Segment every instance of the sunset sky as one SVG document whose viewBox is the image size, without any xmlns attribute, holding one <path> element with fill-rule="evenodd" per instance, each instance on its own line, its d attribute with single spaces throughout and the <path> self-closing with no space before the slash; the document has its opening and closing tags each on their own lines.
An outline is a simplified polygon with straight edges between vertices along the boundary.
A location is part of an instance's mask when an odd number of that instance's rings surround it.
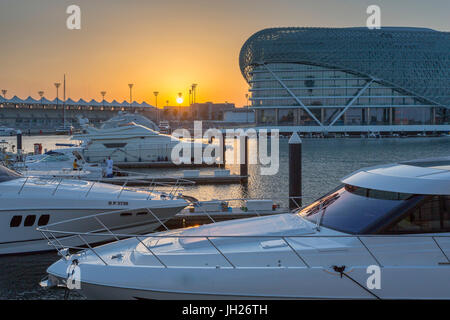
<svg viewBox="0 0 450 320">
<path fill-rule="evenodd" d="M 158 105 L 162 107 L 167 99 L 174 106 L 177 93 L 182 91 L 187 103 L 188 88 L 193 82 L 198 84 L 197 101 L 232 102 L 239 106 L 246 104 L 245 96 L 248 86 L 240 72 L 238 61 L 239 52 L 243 44 L 253 33 L 268 27 L 295 26 L 341 27 L 350 26 L 364 26 L 367 18 L 366 9 L 369 4 L 378 4 L 382 11 L 382 25 L 427 27 L 450 32 L 450 0 L 385 0 L 193 0 L 0 0 L 0 89 L 8 89 L 7 98 L 15 95 L 24 98 L 30 95 L 37 99 L 37 92 L 43 90 L 47 98 L 54 99 L 56 92 L 53 82 L 62 82 L 63 74 L 67 75 L 67 95 L 76 101 L 80 98 L 101 100 L 100 90 L 107 91 L 106 99 L 122 101 L 129 98 L 128 83 L 134 83 L 133 100 L 143 101 L 154 104 L 153 91 L 159 91 Z M 67 30 L 66 25 L 66 9 L 71 3 L 81 6 L 81 30 Z"/>
</svg>

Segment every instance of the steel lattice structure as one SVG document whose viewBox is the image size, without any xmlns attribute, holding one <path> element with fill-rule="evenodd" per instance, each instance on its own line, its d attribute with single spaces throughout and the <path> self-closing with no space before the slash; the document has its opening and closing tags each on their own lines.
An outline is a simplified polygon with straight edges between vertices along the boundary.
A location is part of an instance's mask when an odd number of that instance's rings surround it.
<svg viewBox="0 0 450 320">
<path fill-rule="evenodd" d="M 255 67 L 263 64 L 282 63 L 293 63 L 306 64 L 343 69 L 349 72 L 363 76 L 394 87 L 434 105 L 450 108 L 450 33 L 421 28 L 410 28 L 392 27 L 375 30 L 370 30 L 366 28 L 277 28 L 265 29 L 254 34 L 246 41 L 241 50 L 239 58 L 241 72 L 247 81 L 251 81 L 251 72 Z"/>
</svg>

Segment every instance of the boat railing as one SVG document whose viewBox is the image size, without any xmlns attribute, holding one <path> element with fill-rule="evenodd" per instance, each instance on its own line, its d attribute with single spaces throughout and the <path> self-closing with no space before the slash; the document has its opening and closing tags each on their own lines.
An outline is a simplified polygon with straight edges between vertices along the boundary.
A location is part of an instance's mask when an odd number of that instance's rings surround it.
<svg viewBox="0 0 450 320">
<path fill-rule="evenodd" d="M 123 213 L 130 213 L 130 211 L 136 212 L 145 210 L 152 216 L 153 220 L 146 222 L 157 222 L 164 230 L 169 231 L 169 229 L 162 219 L 159 218 L 157 214 L 148 208 L 135 208 L 131 209 L 127 209 L 111 211 L 96 214 L 62 221 L 36 228 L 47 240 L 49 245 L 55 248 L 61 256 L 65 256 L 64 252 L 69 249 L 80 250 L 90 250 L 101 260 L 106 264 L 105 260 L 101 256 L 95 248 L 89 244 L 93 242 L 86 239 L 89 237 L 100 237 L 103 242 L 106 237 L 110 241 L 118 241 L 125 238 L 134 238 L 144 245 L 156 259 L 161 260 L 140 238 L 145 237 L 169 238 L 172 236 L 153 234 L 144 235 L 130 234 L 125 234 L 114 232 L 118 226 L 108 226 L 104 218 L 110 215 L 119 215 Z M 258 199 L 235 198 L 229 199 L 203 201 L 191 201 L 191 205 L 201 209 L 201 212 L 210 219 L 212 223 L 217 223 L 205 208 L 205 204 L 218 202 L 229 203 L 233 201 L 237 201 L 243 203 L 249 200 L 268 200 L 266 199 Z M 82 220 L 94 220 L 82 225 L 101 226 L 84 232 L 71 231 L 69 227 Z M 215 245 L 212 239 L 218 237 L 209 235 L 204 238 L 215 248 L 219 254 L 224 255 L 222 251 Z M 74 238 L 78 238 L 85 247 L 71 245 Z M 245 211 L 248 214 L 252 214 L 256 216 L 261 216 L 257 209 Z M 289 213 L 299 209 L 292 211 L 286 208 L 285 210 L 278 211 L 274 213 Z M 133 226 L 131 225 L 121 224 L 120 229 Z M 194 238 L 201 238 L 204 236 L 194 236 Z"/>
<path fill-rule="evenodd" d="M 112 252 L 102 253 L 101 247 L 95 247 L 91 245 L 87 238 L 92 237 L 108 238 L 112 241 L 120 241 L 126 239 L 134 239 L 152 256 L 160 263 L 151 267 L 171 268 L 170 264 L 164 261 L 164 252 L 156 253 L 155 246 L 149 245 L 151 240 L 174 239 L 202 239 L 209 243 L 214 252 L 224 258 L 229 268 L 241 268 L 226 251 L 220 248 L 220 239 L 258 240 L 279 240 L 275 247 L 285 247 L 298 258 L 299 265 L 293 267 L 312 268 L 305 255 L 295 248 L 294 240 L 303 239 L 326 239 L 330 240 L 343 239 L 353 239 L 362 244 L 360 248 L 364 250 L 372 257 L 375 264 L 382 268 L 383 264 L 367 243 L 368 238 L 397 238 L 403 240 L 413 238 L 429 239 L 435 244 L 435 249 L 445 257 L 445 261 L 439 262 L 439 265 L 450 265 L 450 260 L 439 241 L 443 239 L 450 239 L 450 235 L 439 235 L 409 234 L 405 235 L 391 234 L 382 235 L 378 234 L 356 235 L 349 234 L 321 235 L 311 228 L 311 232 L 299 235 L 256 235 L 205 234 L 183 235 L 176 230 L 172 233 L 153 211 L 147 208 L 148 212 L 163 226 L 168 233 L 135 234 L 117 233 L 112 228 L 108 227 L 102 218 L 111 214 L 119 214 L 128 210 L 122 210 L 102 213 L 90 216 L 72 219 L 37 228 L 47 240 L 49 245 L 55 248 L 62 257 L 67 260 L 71 259 L 70 249 L 76 250 L 80 254 L 91 252 L 106 266 Z M 81 232 L 68 231 L 57 228 L 62 224 L 70 224 L 81 219 L 94 219 L 101 227 L 91 231 Z M 77 237 L 82 245 L 72 245 L 67 243 Z M 130 251 L 137 252 L 137 247 L 130 246 Z M 178 263 L 175 267 L 184 267 Z M 192 264 L 185 266 L 192 268 Z M 127 251 L 121 250 L 121 254 Z"/>
<path fill-rule="evenodd" d="M 183 186 L 191 186 L 195 184 L 195 182 L 184 178 L 173 178 L 167 177 L 167 181 L 156 181 L 153 179 L 149 182 L 144 174 L 139 180 L 132 177 L 125 177 L 124 181 L 116 198 L 119 199 L 130 181 L 137 182 L 149 186 L 143 188 L 148 194 L 147 200 L 149 200 L 154 193 L 154 192 L 158 191 L 168 197 L 172 198 L 178 195 L 179 188 Z M 30 175 L 25 177 L 24 181 L 18 190 L 18 194 L 21 194 L 27 183 L 31 181 L 41 181 L 56 184 L 55 188 L 51 191 L 51 195 L 55 195 L 64 180 L 73 180 L 73 178 L 67 177 L 62 177 L 52 176 L 50 172 L 48 175 L 44 175 L 34 176 Z M 91 184 L 84 196 L 88 197 L 95 185 L 99 183 L 104 183 L 101 177 L 95 180 L 84 180 Z M 136 190 L 142 189 L 141 187 L 132 187 Z M 77 180 L 83 180 L 81 177 Z"/>
</svg>

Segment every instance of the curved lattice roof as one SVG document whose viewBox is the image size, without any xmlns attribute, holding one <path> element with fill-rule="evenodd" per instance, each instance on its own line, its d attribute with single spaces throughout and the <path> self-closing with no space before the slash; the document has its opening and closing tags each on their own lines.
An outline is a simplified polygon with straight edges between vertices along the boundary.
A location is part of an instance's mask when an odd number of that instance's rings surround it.
<svg viewBox="0 0 450 320">
<path fill-rule="evenodd" d="M 412 28 L 390 27 L 377 30 L 370 30 L 366 28 L 274 28 L 261 30 L 250 37 L 242 47 L 239 58 L 241 71 L 246 80 L 250 80 L 250 72 L 254 66 L 266 63 L 302 63 L 342 69 L 376 79 L 387 84 L 391 85 L 436 104 L 450 107 L 450 32 L 443 32 L 422 28 Z"/>
</svg>

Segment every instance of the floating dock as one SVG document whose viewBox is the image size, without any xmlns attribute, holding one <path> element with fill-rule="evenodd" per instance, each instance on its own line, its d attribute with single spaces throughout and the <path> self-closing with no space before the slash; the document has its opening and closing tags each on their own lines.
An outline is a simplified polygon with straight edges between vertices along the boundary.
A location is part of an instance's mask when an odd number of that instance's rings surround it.
<svg viewBox="0 0 450 320">
<path fill-rule="evenodd" d="M 156 161 L 152 162 L 114 162 L 114 165 L 119 168 L 123 169 L 140 168 L 196 168 L 213 167 L 217 167 L 218 165 L 214 163 L 215 164 L 205 164 L 207 163 L 197 164 L 194 163 L 190 164 L 180 164 L 178 165 L 170 161 Z"/>
<path fill-rule="evenodd" d="M 231 184 L 244 183 L 248 181 L 248 176 L 235 175 L 225 174 L 221 175 L 209 174 L 189 175 L 169 176 L 154 176 L 146 174 L 144 175 L 120 176 L 115 176 L 111 178 L 87 179 L 87 180 L 118 185 L 135 186 L 148 186 L 153 183 L 176 183 L 180 185 L 190 185 L 195 183 L 196 185 L 219 184 Z"/>
</svg>

